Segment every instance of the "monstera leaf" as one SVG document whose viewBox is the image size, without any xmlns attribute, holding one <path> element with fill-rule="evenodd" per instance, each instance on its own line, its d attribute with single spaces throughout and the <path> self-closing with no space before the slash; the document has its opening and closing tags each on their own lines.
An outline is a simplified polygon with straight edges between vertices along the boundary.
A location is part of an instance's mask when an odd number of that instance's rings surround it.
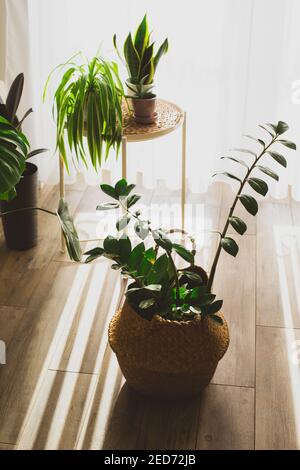
<svg viewBox="0 0 300 470">
<path fill-rule="evenodd" d="M 57 215 L 63 232 L 66 243 L 67 249 L 71 260 L 78 262 L 80 261 L 82 256 L 82 252 L 77 232 L 74 223 L 73 219 L 69 212 L 68 204 L 64 199 L 60 199 L 59 206 L 57 211 Z"/>
<path fill-rule="evenodd" d="M 0 199 L 5 200 L 10 199 L 9 195 L 15 194 L 14 188 L 19 181 L 25 169 L 25 161 L 28 153 L 29 145 L 25 136 L 21 133 L 15 130 L 15 129 L 7 120 L 0 116 Z"/>
</svg>

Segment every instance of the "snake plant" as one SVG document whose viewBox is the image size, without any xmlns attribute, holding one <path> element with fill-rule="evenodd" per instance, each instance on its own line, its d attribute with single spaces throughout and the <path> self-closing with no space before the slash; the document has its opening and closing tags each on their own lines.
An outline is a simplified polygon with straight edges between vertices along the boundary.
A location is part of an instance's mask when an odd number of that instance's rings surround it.
<svg viewBox="0 0 300 470">
<path fill-rule="evenodd" d="M 87 153 L 96 172 L 101 166 L 104 154 L 107 160 L 111 148 L 115 149 L 118 154 L 122 137 L 122 99 L 124 95 L 123 87 L 119 76 L 117 63 L 108 62 L 101 58 L 95 57 L 90 61 L 77 63 L 78 54 L 64 64 L 60 65 L 49 75 L 44 92 L 44 100 L 46 95 L 48 84 L 52 76 L 53 72 L 57 70 L 63 72 L 61 80 L 54 94 L 53 113 L 56 120 L 57 130 L 57 147 L 68 171 L 69 168 L 67 153 L 67 145 L 75 154 L 77 161 L 82 160 L 87 166 Z M 87 141 L 87 150 L 84 144 L 84 136 Z"/>
<path fill-rule="evenodd" d="M 129 33 L 125 41 L 123 49 L 125 63 L 129 77 L 129 82 L 135 85 L 142 84 L 147 85 L 153 83 L 154 76 L 159 62 L 161 58 L 168 50 L 168 39 L 166 38 L 159 48 L 155 55 L 154 48 L 155 43 L 151 41 L 151 34 L 149 31 L 147 16 L 145 15 L 136 32 L 133 38 L 131 33 Z M 116 34 L 113 37 L 113 43 L 117 53 L 124 64 L 124 60 L 117 46 L 117 39 Z"/>
</svg>

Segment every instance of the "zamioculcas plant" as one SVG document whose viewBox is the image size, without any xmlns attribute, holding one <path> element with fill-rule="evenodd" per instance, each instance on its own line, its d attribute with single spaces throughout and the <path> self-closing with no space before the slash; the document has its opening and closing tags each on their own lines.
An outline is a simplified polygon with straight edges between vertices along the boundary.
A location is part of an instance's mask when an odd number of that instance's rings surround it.
<svg viewBox="0 0 300 470">
<path fill-rule="evenodd" d="M 128 73 L 128 82 L 133 85 L 143 84 L 144 85 L 152 84 L 158 64 L 161 58 L 168 50 L 168 41 L 167 37 L 158 49 L 156 53 L 154 51 L 155 42 L 151 42 L 151 34 L 148 27 L 147 16 L 145 15 L 136 32 L 133 38 L 131 33 L 129 33 L 125 41 L 123 49 L 124 59 L 118 49 L 116 33 L 113 38 L 113 45 L 123 63 L 125 58 L 125 63 Z"/>
<path fill-rule="evenodd" d="M 293 150 L 296 150 L 296 144 L 288 140 L 282 139 L 280 136 L 286 132 L 289 128 L 285 122 L 280 121 L 276 124 L 267 124 L 258 126 L 267 133 L 269 137 L 268 141 L 250 136 L 246 136 L 259 144 L 260 149 L 257 153 L 247 149 L 233 149 L 237 152 L 248 155 L 253 159 L 250 164 L 233 156 L 223 157 L 231 160 L 245 168 L 245 175 L 242 179 L 231 173 L 225 172 L 224 175 L 239 182 L 239 188 L 229 212 L 225 225 L 220 235 L 220 241 L 213 261 L 207 286 L 209 291 L 211 290 L 213 283 L 221 251 L 223 249 L 232 256 L 236 256 L 239 250 L 239 248 L 235 240 L 227 236 L 227 232 L 230 224 L 238 234 L 243 235 L 247 229 L 245 222 L 233 214 L 239 201 L 251 215 L 255 216 L 258 211 L 258 204 L 255 198 L 244 191 L 248 185 L 255 191 L 262 196 L 266 196 L 268 189 L 268 184 L 262 179 L 252 175 L 253 170 L 258 170 L 263 174 L 277 181 L 279 177 L 274 171 L 262 164 L 262 159 L 267 155 L 271 157 L 281 166 L 287 167 L 287 161 L 283 155 L 273 148 L 275 144 L 279 144 Z"/>
<path fill-rule="evenodd" d="M 57 130 L 57 147 L 68 171 L 67 143 L 71 151 L 74 150 L 77 161 L 81 160 L 87 165 L 87 152 L 93 167 L 97 170 L 101 167 L 103 156 L 107 159 L 111 148 L 115 149 L 118 154 L 122 137 L 122 99 L 124 95 L 123 87 L 119 77 L 117 64 L 113 62 L 108 62 L 101 58 L 95 57 L 89 62 L 79 64 L 74 60 L 77 55 L 64 64 L 60 65 L 55 70 L 63 71 L 63 75 L 54 95 L 53 114 L 56 120 Z M 44 91 L 44 100 L 46 95 L 47 87 L 54 70 L 49 76 Z M 85 136 L 87 143 L 87 150 L 84 142 Z"/>
</svg>

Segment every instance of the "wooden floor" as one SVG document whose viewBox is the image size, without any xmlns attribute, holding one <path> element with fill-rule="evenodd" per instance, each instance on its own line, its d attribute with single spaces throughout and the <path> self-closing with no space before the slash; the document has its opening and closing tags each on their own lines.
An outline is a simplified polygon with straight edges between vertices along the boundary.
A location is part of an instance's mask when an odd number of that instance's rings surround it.
<svg viewBox="0 0 300 470">
<path fill-rule="evenodd" d="M 249 230 L 240 242 L 240 252 L 236 260 L 223 253 L 215 285 L 215 292 L 224 299 L 223 311 L 230 325 L 231 341 L 229 350 L 219 366 L 212 382 L 198 399 L 167 403 L 143 398 L 128 388 L 122 377 L 115 357 L 107 343 L 107 324 L 122 300 L 124 284 L 116 272 L 110 270 L 108 264 L 102 261 L 92 265 L 74 264 L 59 252 L 60 235 L 56 219 L 44 214 L 39 215 L 39 244 L 37 248 L 23 253 L 6 251 L 1 233 L 0 260 L 0 338 L 7 344 L 7 364 L 0 366 L 0 449 L 285 449 L 300 449 L 300 204 L 287 200 L 281 201 L 268 200 L 262 203 L 257 219 L 246 216 Z M 214 184 L 205 196 L 189 195 L 189 200 L 200 203 L 205 223 L 198 260 L 208 267 L 216 245 L 216 235 L 208 232 L 222 227 L 232 195 L 228 185 Z M 68 190 L 68 197 L 83 239 L 95 235 L 96 219 L 94 209 L 101 199 L 100 190 L 94 187 L 85 188 L 80 183 Z M 45 187 L 41 194 L 41 206 L 55 209 L 58 199 L 57 188 Z M 148 190 L 145 197 L 147 203 L 159 201 L 159 195 Z M 179 194 L 173 194 L 174 202 Z"/>
</svg>

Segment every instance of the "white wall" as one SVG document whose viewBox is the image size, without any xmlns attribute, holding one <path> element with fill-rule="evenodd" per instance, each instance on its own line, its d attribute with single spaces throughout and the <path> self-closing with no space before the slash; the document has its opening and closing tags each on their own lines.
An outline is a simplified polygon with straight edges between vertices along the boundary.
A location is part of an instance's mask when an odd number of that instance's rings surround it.
<svg viewBox="0 0 300 470">
<path fill-rule="evenodd" d="M 0 80 L 4 80 L 5 74 L 5 54 L 6 44 L 5 31 L 6 15 L 5 0 L 0 0 Z"/>
</svg>

